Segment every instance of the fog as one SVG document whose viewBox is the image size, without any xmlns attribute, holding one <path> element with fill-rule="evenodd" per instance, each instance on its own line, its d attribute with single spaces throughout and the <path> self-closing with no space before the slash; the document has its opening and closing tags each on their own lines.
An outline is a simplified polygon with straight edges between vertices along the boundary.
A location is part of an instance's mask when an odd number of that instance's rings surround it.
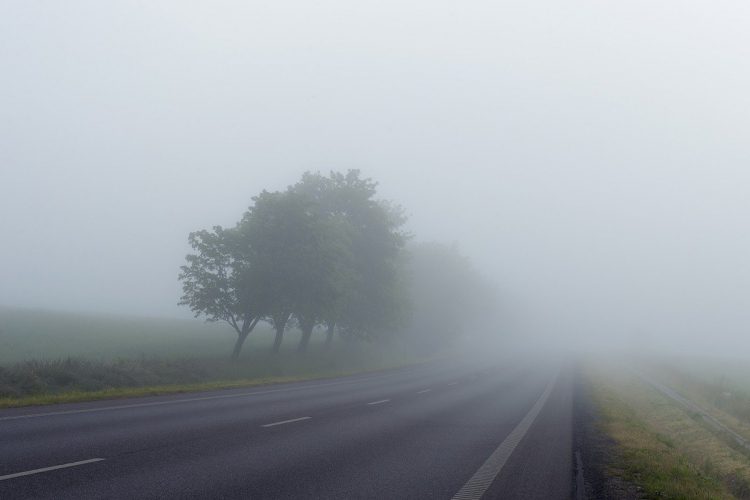
<svg viewBox="0 0 750 500">
<path fill-rule="evenodd" d="M 510 339 L 589 350 L 614 347 L 743 355 L 750 353 L 750 240 L 748 188 L 750 179 L 750 37 L 747 2 L 483 2 L 77 2 L 10 1 L 0 9 L 0 305 L 140 315 L 191 317 L 190 310 L 176 306 L 182 290 L 176 276 L 188 250 L 188 232 L 236 222 L 261 189 L 278 190 L 297 181 L 302 172 L 356 169 L 380 182 L 379 195 L 403 205 L 410 217 L 408 228 L 419 241 L 459 242 L 462 253 L 499 286 L 501 301 L 497 324 L 486 324 L 501 345 Z"/>
</svg>

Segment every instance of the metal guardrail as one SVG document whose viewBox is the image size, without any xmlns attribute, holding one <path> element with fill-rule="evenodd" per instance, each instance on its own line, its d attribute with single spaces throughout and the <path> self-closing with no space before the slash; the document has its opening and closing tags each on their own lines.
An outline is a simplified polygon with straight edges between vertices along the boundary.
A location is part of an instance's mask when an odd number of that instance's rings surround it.
<svg viewBox="0 0 750 500">
<path fill-rule="evenodd" d="M 678 403 L 684 408 L 686 408 L 694 414 L 698 414 L 704 422 L 717 431 L 725 433 L 738 444 L 745 449 L 750 450 L 750 444 L 739 435 L 712 417 L 699 407 L 689 402 L 672 389 L 665 385 L 648 376 L 638 372 L 632 372 L 645 382 L 669 398 Z"/>
</svg>

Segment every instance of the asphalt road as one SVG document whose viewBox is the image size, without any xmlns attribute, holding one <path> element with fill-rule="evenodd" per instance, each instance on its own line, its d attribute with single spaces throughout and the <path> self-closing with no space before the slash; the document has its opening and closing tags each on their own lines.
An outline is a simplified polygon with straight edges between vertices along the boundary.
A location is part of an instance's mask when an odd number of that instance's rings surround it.
<svg viewBox="0 0 750 500">
<path fill-rule="evenodd" d="M 101 499 L 159 498 L 202 499 L 310 499 L 441 499 L 464 498 L 571 499 L 573 482 L 571 441 L 572 379 L 569 369 L 545 360 L 518 358 L 488 363 L 443 362 L 364 375 L 228 391 L 7 410 L 0 411 L 0 498 Z"/>
</svg>

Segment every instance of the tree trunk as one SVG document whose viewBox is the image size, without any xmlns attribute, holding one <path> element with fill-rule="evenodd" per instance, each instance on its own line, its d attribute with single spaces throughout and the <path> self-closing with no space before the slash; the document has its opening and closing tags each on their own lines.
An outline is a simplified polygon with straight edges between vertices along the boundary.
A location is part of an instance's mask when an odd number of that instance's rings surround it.
<svg viewBox="0 0 750 500">
<path fill-rule="evenodd" d="M 276 333 L 274 343 L 272 347 L 272 352 L 274 353 L 278 353 L 282 342 L 284 330 L 284 326 L 277 326 L 276 329 Z"/>
<path fill-rule="evenodd" d="M 237 361 L 242 348 L 244 342 L 248 336 L 249 331 L 244 331 L 238 334 L 238 338 L 231 356 L 231 361 Z"/>
<path fill-rule="evenodd" d="M 326 349 L 330 348 L 334 332 L 335 324 L 334 322 L 329 322 L 328 325 L 327 333 L 325 343 L 325 347 Z"/>
<path fill-rule="evenodd" d="M 272 353 L 278 353 L 282 342 L 285 328 L 291 313 L 283 312 L 278 316 L 274 316 L 273 321 L 276 332 L 274 343 L 272 347 Z"/>
<path fill-rule="evenodd" d="M 244 318 L 241 329 L 238 329 L 236 323 L 232 324 L 238 333 L 238 339 L 236 343 L 230 359 L 233 361 L 237 360 L 241 351 L 244 342 L 261 318 L 260 316 L 253 318 L 248 312 Z"/>
<path fill-rule="evenodd" d="M 314 323 L 312 321 L 309 326 L 307 325 L 303 326 L 302 331 L 302 336 L 299 343 L 298 348 L 298 352 L 303 353 L 307 351 L 308 344 L 314 327 Z"/>
</svg>

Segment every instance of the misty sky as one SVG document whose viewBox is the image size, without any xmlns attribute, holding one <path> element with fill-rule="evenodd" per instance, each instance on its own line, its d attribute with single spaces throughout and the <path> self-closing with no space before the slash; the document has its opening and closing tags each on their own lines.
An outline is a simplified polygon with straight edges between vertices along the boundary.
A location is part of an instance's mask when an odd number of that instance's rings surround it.
<svg viewBox="0 0 750 500">
<path fill-rule="evenodd" d="M 283 189 L 305 171 L 356 168 L 381 183 L 380 194 L 404 205 L 411 217 L 409 227 L 420 240 L 458 241 L 464 253 L 499 284 L 504 302 L 504 331 L 620 343 L 750 353 L 750 4 L 744 1 L 618 2 L 323 2 L 186 2 L 47 2 L 3 1 L 0 18 L 0 305 L 117 313 L 190 317 L 189 311 L 176 306 L 182 291 L 177 278 L 190 231 L 235 223 L 259 191 Z"/>
</svg>

